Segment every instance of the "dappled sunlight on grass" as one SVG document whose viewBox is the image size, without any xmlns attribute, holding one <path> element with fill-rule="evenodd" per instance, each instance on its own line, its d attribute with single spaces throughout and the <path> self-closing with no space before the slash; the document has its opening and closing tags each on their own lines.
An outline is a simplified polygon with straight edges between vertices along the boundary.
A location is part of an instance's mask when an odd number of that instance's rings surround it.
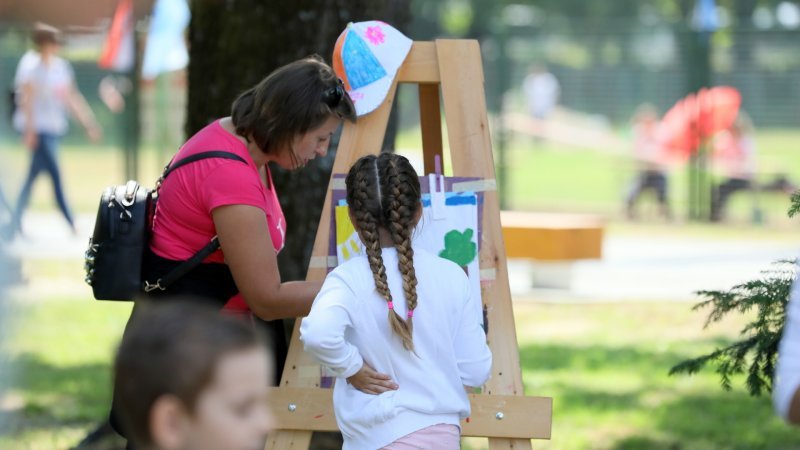
<svg viewBox="0 0 800 450">
<path fill-rule="evenodd" d="M 536 442 L 536 448 L 569 449 L 638 449 L 795 448 L 800 446 L 800 434 L 774 417 L 769 397 L 753 398 L 747 394 L 740 379 L 735 380 L 733 392 L 722 391 L 715 373 L 709 370 L 693 376 L 667 376 L 669 368 L 679 361 L 725 344 L 735 337 L 744 319 L 740 317 L 729 319 L 704 332 L 702 328 L 704 314 L 690 311 L 690 305 L 684 303 L 658 304 L 646 303 L 579 305 L 526 304 L 515 304 L 523 375 L 527 394 L 549 396 L 554 398 L 553 439 L 548 442 Z M 536 323 L 566 323 L 584 323 L 582 327 L 568 326 L 560 334 L 555 327 L 536 327 Z"/>
<path fill-rule="evenodd" d="M 740 317 L 728 319 L 703 331 L 704 312 L 692 312 L 688 303 L 555 304 L 516 303 L 515 310 L 523 378 L 529 395 L 549 396 L 554 398 L 553 440 L 534 442 L 535 449 L 621 449 L 800 448 L 800 434 L 774 417 L 768 397 L 750 398 L 736 379 L 734 392 L 723 392 L 715 374 L 707 371 L 694 376 L 667 376 L 668 369 L 678 361 L 722 345 L 734 337 L 745 320 Z M 110 302 L 96 302 L 86 298 L 49 298 L 33 302 L 15 301 L 16 333 L 7 346 L 17 376 L 11 387 L 12 407 L 2 411 L 6 424 L 0 433 L 0 448 L 65 448 L 76 443 L 84 433 L 105 417 L 109 403 L 111 355 L 126 321 L 130 305 Z M 465 439 L 464 450 L 488 449 L 486 439 Z"/>
<path fill-rule="evenodd" d="M 60 449 L 75 445 L 85 433 L 107 415 L 110 404 L 111 377 L 110 368 L 113 353 L 123 330 L 131 305 L 126 303 L 96 302 L 89 297 L 32 298 L 20 290 L 12 300 L 13 332 L 3 347 L 12 371 L 6 398 L 14 399 L 0 413 L 0 448 Z"/>
</svg>

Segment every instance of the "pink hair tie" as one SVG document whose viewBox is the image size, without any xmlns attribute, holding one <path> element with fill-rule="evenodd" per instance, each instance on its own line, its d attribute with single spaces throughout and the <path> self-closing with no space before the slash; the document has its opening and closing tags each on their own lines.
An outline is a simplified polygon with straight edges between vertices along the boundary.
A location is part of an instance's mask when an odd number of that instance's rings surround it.
<svg viewBox="0 0 800 450">
<path fill-rule="evenodd" d="M 407 316 L 410 320 L 413 316 L 413 310 L 409 310 L 407 314 Z"/>
<path fill-rule="evenodd" d="M 393 308 L 393 303 L 392 301 L 388 301 L 388 307 L 391 311 Z"/>
</svg>

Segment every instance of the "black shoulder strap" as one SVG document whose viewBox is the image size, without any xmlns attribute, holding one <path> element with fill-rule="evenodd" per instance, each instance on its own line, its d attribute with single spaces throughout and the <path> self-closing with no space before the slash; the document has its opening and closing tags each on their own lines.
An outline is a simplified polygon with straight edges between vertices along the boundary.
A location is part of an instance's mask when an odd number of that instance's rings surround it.
<svg viewBox="0 0 800 450">
<path fill-rule="evenodd" d="M 156 289 L 165 290 L 172 284 L 187 273 L 202 263 L 204 259 L 221 247 L 216 234 L 208 244 L 201 249 L 188 260 L 183 262 L 164 276 L 158 279 L 154 285 L 145 280 L 144 285 L 145 292 L 150 292 Z M 202 159 L 217 158 L 236 160 L 246 164 L 247 163 L 243 158 L 236 154 L 224 151 L 206 151 L 189 156 L 167 166 L 159 181 L 158 186 L 164 180 L 169 173 L 185 165 Z"/>
<path fill-rule="evenodd" d="M 219 158 L 239 161 L 246 164 L 247 163 L 240 155 L 225 151 L 213 150 L 215 151 L 210 151 L 202 152 L 189 156 L 178 161 L 173 164 L 172 162 L 169 164 L 162 175 L 162 180 L 171 172 L 183 166 L 199 160 L 213 158 Z"/>
</svg>

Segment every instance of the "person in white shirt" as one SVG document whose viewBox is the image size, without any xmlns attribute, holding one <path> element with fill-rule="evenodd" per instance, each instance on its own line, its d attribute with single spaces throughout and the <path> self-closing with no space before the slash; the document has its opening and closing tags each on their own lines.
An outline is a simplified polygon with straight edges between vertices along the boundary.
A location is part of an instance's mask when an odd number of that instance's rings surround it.
<svg viewBox="0 0 800 450">
<path fill-rule="evenodd" d="M 99 140 L 101 133 L 91 110 L 75 85 L 73 69 L 70 64 L 59 56 L 61 37 L 59 30 L 37 22 L 31 35 L 36 49 L 28 52 L 20 59 L 15 76 L 15 87 L 17 103 L 13 118 L 14 127 L 22 134 L 25 147 L 32 152 L 31 164 L 14 210 L 10 235 L 21 232 L 21 219 L 29 200 L 32 184 L 42 171 L 48 172 L 52 179 L 55 197 L 61 211 L 74 233 L 75 229 L 74 220 L 64 194 L 58 162 L 58 146 L 60 138 L 68 130 L 68 113 L 72 112 L 86 130 L 87 136 L 93 141 Z"/>
<path fill-rule="evenodd" d="M 469 416 L 470 406 L 465 387 L 482 386 L 490 376 L 492 357 L 480 318 L 471 307 L 471 291 L 467 276 L 459 266 L 412 244 L 412 233 L 422 214 L 419 178 L 407 159 L 397 154 L 382 153 L 361 158 L 351 168 L 346 180 L 350 217 L 367 252 L 345 262 L 329 274 L 307 317 L 303 319 L 300 331 L 305 350 L 335 373 L 337 378 L 333 395 L 334 409 L 346 450 L 416 448 L 458 449 L 460 444 L 460 420 Z"/>
<path fill-rule="evenodd" d="M 546 67 L 540 64 L 533 64 L 523 82 L 523 91 L 525 95 L 529 115 L 536 119 L 545 120 L 549 117 L 557 104 L 560 94 L 560 84 L 555 76 L 548 71 Z"/>
<path fill-rule="evenodd" d="M 795 425 L 800 425 L 800 281 L 795 281 L 790 295 L 790 299 L 786 309 L 786 317 L 782 336 L 778 350 L 778 359 L 773 386 L 773 396 L 776 412 L 785 420 Z M 795 269 L 800 271 L 800 266 Z"/>
</svg>

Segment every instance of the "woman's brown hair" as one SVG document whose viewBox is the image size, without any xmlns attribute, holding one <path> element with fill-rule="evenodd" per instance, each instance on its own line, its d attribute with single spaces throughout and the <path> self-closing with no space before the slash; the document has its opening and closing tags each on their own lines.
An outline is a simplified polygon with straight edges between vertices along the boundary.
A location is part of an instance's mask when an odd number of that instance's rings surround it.
<svg viewBox="0 0 800 450">
<path fill-rule="evenodd" d="M 413 312 L 417 305 L 417 280 L 413 263 L 414 252 L 411 243 L 413 230 L 421 207 L 421 193 L 418 175 L 405 157 L 389 153 L 383 153 L 378 156 L 371 155 L 360 158 L 351 168 L 346 179 L 348 205 L 360 237 L 364 244 L 378 293 L 385 299 L 389 306 L 389 319 L 392 329 L 402 340 L 404 348 L 413 352 Z M 388 230 L 398 254 L 398 263 L 403 281 L 403 286 L 408 312 L 405 321 L 393 309 L 393 298 L 389 289 L 379 241 L 379 228 Z"/>
<path fill-rule="evenodd" d="M 255 86 L 242 93 L 233 103 L 231 115 L 237 134 L 256 144 L 264 153 L 271 154 L 291 144 L 293 138 L 321 126 L 329 117 L 334 116 L 354 122 L 356 119 L 355 108 L 341 81 L 327 64 L 319 56 L 313 55 L 276 69 Z"/>
</svg>

